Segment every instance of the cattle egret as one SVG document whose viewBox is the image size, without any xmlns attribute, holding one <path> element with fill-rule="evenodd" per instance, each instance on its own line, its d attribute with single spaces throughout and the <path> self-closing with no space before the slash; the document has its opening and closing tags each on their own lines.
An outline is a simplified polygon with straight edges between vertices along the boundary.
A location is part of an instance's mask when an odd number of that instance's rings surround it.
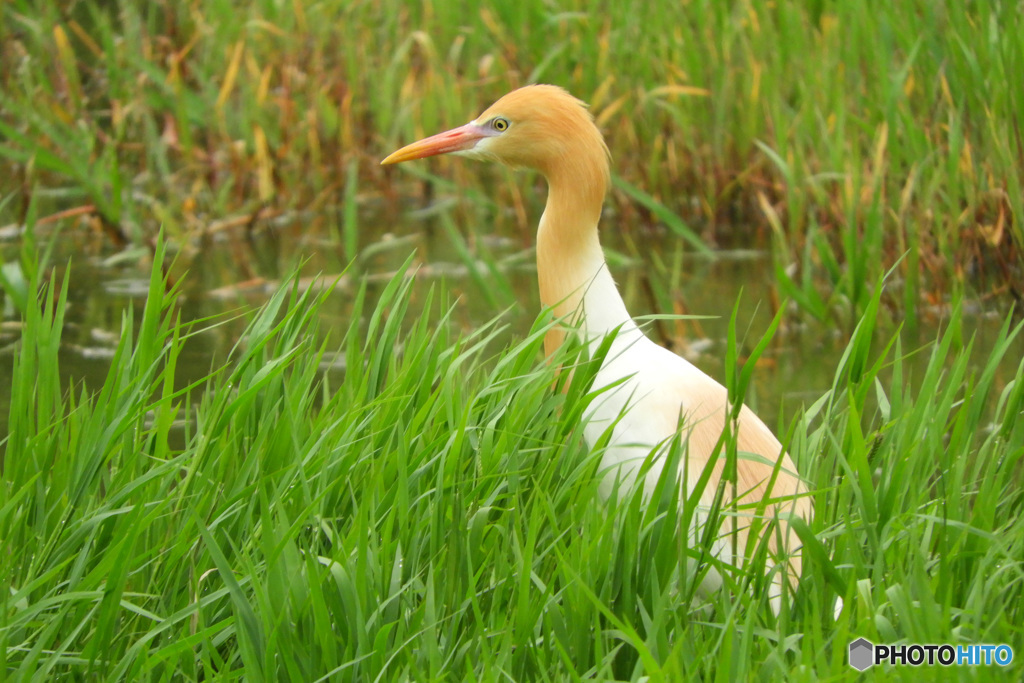
<svg viewBox="0 0 1024 683">
<path fill-rule="evenodd" d="M 586 415 L 585 438 L 592 447 L 607 429 L 613 429 L 602 457 L 603 493 L 633 484 L 646 458 L 653 458 L 642 483 L 647 496 L 655 489 L 669 443 L 678 433 L 683 447 L 679 476 L 683 494 L 693 497 L 698 480 L 710 462 L 726 423 L 729 406 L 727 389 L 690 363 L 648 339 L 631 318 L 608 269 L 598 238 L 598 224 L 610 178 L 608 149 L 585 104 L 562 89 L 551 85 L 532 85 L 508 93 L 468 124 L 418 141 L 391 154 L 381 163 L 390 164 L 448 153 L 535 169 L 548 180 L 548 200 L 537 231 L 537 266 L 541 302 L 572 325 L 554 328 L 544 341 L 549 356 L 561 344 L 568 328 L 593 348 L 609 333 L 615 336 L 594 382 L 594 388 L 614 386 L 599 396 Z M 810 520 L 811 502 L 790 458 L 769 428 L 745 405 L 738 418 L 736 486 L 725 485 L 725 512 L 719 518 L 721 532 L 710 551 L 723 563 L 742 567 L 750 529 L 756 529 L 770 550 L 768 567 L 777 569 L 767 591 L 774 611 L 779 612 L 784 573 L 794 588 L 801 569 L 799 542 L 788 521 L 792 514 Z M 709 484 L 699 493 L 698 520 L 691 533 L 695 535 L 707 521 L 726 462 L 722 454 L 713 462 Z M 700 587 L 707 593 L 721 585 L 721 575 L 712 569 Z"/>
</svg>

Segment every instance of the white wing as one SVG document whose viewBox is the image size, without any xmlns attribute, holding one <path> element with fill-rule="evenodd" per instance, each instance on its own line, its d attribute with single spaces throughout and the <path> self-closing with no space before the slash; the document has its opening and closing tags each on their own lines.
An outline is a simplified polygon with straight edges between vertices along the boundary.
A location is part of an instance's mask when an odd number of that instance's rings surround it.
<svg viewBox="0 0 1024 683">
<path fill-rule="evenodd" d="M 643 485 L 646 494 L 651 495 L 661 474 L 666 444 L 679 431 L 684 449 L 679 478 L 686 483 L 685 496 L 692 496 L 722 434 L 728 409 L 727 389 L 687 361 L 654 343 L 634 329 L 619 333 L 592 385 L 597 389 L 622 381 L 599 396 L 588 411 L 585 438 L 592 447 L 610 427 L 613 433 L 603 454 L 602 467 L 605 471 L 602 490 L 607 496 L 618 480 L 621 491 L 632 485 L 643 461 L 659 446 L 653 466 L 646 472 Z M 789 554 L 789 580 L 794 584 L 800 573 L 799 542 L 784 520 L 790 512 L 810 519 L 811 504 L 791 460 L 773 434 L 754 413 L 744 406 L 738 422 L 737 495 L 740 515 L 748 518 L 738 521 L 738 549 L 744 549 L 755 506 L 768 497 L 777 501 L 765 508 L 764 519 L 780 517 L 785 548 L 778 548 L 778 533 L 773 531 L 768 541 L 771 552 Z M 725 463 L 725 455 L 719 455 L 708 483 L 701 494 L 697 522 L 698 528 L 706 522 L 708 509 L 716 493 Z M 744 561 L 733 557 L 733 543 L 724 535 L 733 531 L 733 524 L 727 524 L 712 550 L 721 561 L 740 566 Z M 781 584 L 777 584 L 771 598 L 777 611 Z M 716 575 L 705 588 L 712 591 L 720 580 Z M 756 528 L 772 530 L 773 526 L 761 522 Z M 773 469 L 781 457 L 782 462 L 777 475 Z M 693 528 L 694 537 L 703 530 Z"/>
</svg>

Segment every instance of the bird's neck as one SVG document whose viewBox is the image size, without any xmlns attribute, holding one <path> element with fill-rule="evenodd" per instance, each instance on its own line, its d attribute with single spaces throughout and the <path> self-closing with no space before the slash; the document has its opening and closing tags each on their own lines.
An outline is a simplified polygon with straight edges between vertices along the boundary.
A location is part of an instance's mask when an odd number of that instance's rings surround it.
<svg viewBox="0 0 1024 683">
<path fill-rule="evenodd" d="M 552 308 L 556 316 L 563 317 L 581 333 L 584 341 L 592 341 L 618 328 L 636 330 L 607 267 L 598 237 L 598 225 L 607 183 L 607 175 L 597 168 L 592 178 L 582 174 L 578 165 L 571 175 L 548 174 L 549 193 L 545 210 L 539 225 L 537 241 L 537 262 L 541 304 Z M 549 356 L 561 345 L 565 337 L 565 328 L 560 325 L 549 332 L 545 340 L 545 350 Z"/>
</svg>

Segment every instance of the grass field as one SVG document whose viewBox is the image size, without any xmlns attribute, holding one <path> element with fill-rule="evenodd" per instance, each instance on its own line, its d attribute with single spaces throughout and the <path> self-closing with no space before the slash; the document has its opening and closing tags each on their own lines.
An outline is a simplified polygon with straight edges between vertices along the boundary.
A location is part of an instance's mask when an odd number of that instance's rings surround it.
<svg viewBox="0 0 1024 683">
<path fill-rule="evenodd" d="M 77 2 L 10 0 L 0 6 L 0 227 L 26 228 L 0 270 L 7 316 L 16 328 L 9 421 L 0 467 L 0 668 L 9 680 L 580 680 L 1020 680 L 1020 666 L 857 672 L 845 662 L 848 643 L 860 636 L 877 643 L 1008 643 L 1024 657 L 1024 367 L 1012 304 L 1022 292 L 1022 140 L 1024 24 L 1018 2 L 607 3 L 597 14 L 586 3 L 525 1 L 481 10 L 455 3 L 309 1 Z M 508 306 L 485 238 L 495 233 L 529 242 L 543 196 L 538 179 L 441 159 L 389 173 L 377 162 L 400 143 L 463 122 L 509 88 L 533 81 L 557 82 L 591 103 L 614 155 L 615 189 L 608 204 L 607 242 L 631 257 L 653 236 L 671 235 L 691 248 L 753 246 L 770 249 L 787 321 L 820 320 L 849 338 L 830 388 L 777 430 L 814 492 L 816 518 L 804 529 L 804 581 L 778 618 L 767 605 L 759 566 L 726 573 L 726 588 L 703 610 L 691 602 L 698 581 L 685 560 L 700 553 L 681 528 L 675 500 L 644 507 L 637 493 L 604 503 L 597 494 L 601 452 L 587 452 L 580 424 L 597 361 L 565 348 L 557 362 L 577 368 L 570 382 L 542 361 L 543 322 L 512 338 L 500 317 L 471 331 L 459 324 L 448 289 L 412 286 L 412 260 L 385 286 L 347 288 L 371 267 L 379 240 L 409 203 L 432 211 L 481 292 Z M 182 316 L 188 266 L 218 243 L 236 248 L 259 230 L 353 264 L 344 294 L 302 288 L 296 275 L 252 312 L 230 356 L 197 380 L 180 366 L 189 346 L 240 323 L 231 314 L 191 322 Z M 50 275 L 69 244 L 86 253 L 136 258 L 150 279 L 144 307 L 124 310 L 109 373 L 100 383 L 61 382 L 70 278 Z M 910 346 L 896 324 L 938 309 L 944 319 L 934 344 Z M 733 396 L 741 398 L 755 361 L 731 338 L 723 362 Z M 984 349 L 973 344 L 977 296 L 1007 321 Z M 671 287 L 690 256 L 655 255 L 669 272 L 654 294 L 662 311 L 674 311 Z M 350 297 L 351 322 L 325 330 L 321 313 L 335 295 Z M 262 266 L 241 264 L 236 279 Z M 833 619 L 837 595 L 847 608 Z"/>
<path fill-rule="evenodd" d="M 595 364 L 566 351 L 561 360 L 579 367 L 565 392 L 552 392 L 553 370 L 539 361 L 544 326 L 492 357 L 483 351 L 501 329 L 490 325 L 463 337 L 452 332 L 439 296 L 417 319 L 406 319 L 410 281 L 397 277 L 338 343 L 325 342 L 314 321 L 325 297 L 284 287 L 253 317 L 231 360 L 200 383 L 200 398 L 174 381 L 181 348 L 207 324 L 184 327 L 156 269 L 142 318 L 126 314 L 117 353 L 103 387 L 64 393 L 57 372 L 65 292 L 53 287 L 28 313 L 15 365 L 11 420 L 0 489 L 0 568 L 9 585 L 0 610 L 1 665 L 15 681 L 63 676 L 104 680 L 558 680 L 583 678 L 839 680 L 856 677 L 845 661 L 847 643 L 860 635 L 877 642 L 1009 643 L 1020 653 L 1024 579 L 1020 475 L 1024 443 L 1024 381 L 997 378 L 1000 358 L 1018 329 L 1006 328 L 988 358 L 976 356 L 956 316 L 933 349 L 921 376 L 905 375 L 906 350 L 894 339 L 879 356 L 870 351 L 877 296 L 853 335 L 832 389 L 795 421 L 785 435 L 798 466 L 814 487 L 817 518 L 804 532 L 806 565 L 801 590 L 777 620 L 766 603 L 758 568 L 734 573 L 706 612 L 690 606 L 696 580 L 684 559 L 694 554 L 672 505 L 643 507 L 638 494 L 603 504 L 597 494 L 599 452 L 587 453 L 578 417 L 595 394 L 585 389 Z M 992 673 L 959 669 L 938 677 L 989 680 Z M 323 363 L 346 367 L 342 382 L 322 374 Z M 848 607 L 834 622 L 831 603 L 839 593 Z M 905 669 L 885 676 L 919 680 L 920 672 Z"/>
</svg>

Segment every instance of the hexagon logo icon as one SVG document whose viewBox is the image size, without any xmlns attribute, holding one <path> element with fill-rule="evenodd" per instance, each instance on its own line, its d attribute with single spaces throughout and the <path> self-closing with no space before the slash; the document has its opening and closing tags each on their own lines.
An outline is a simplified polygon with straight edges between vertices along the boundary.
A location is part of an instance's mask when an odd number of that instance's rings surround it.
<svg viewBox="0 0 1024 683">
<path fill-rule="evenodd" d="M 874 647 L 872 643 L 862 637 L 850 643 L 849 648 L 849 665 L 859 671 L 863 671 L 872 666 L 874 657 L 873 656 Z"/>
</svg>

